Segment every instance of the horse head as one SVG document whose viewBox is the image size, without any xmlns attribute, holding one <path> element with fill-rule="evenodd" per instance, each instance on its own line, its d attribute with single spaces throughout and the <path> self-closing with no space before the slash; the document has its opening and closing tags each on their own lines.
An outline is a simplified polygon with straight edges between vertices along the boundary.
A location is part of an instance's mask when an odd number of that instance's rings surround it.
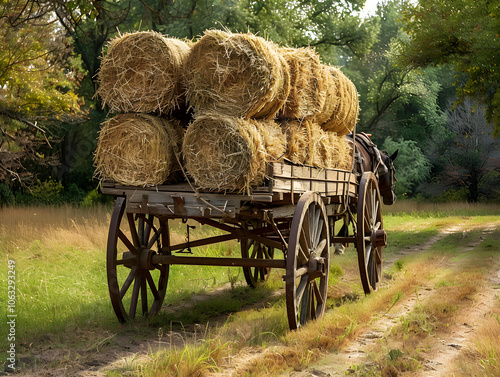
<svg viewBox="0 0 500 377">
<path fill-rule="evenodd" d="M 379 186 L 380 194 L 383 199 L 383 203 L 386 205 L 391 205 L 395 203 L 397 197 L 394 190 L 395 184 L 397 180 L 395 174 L 395 170 L 393 162 L 396 158 L 399 150 L 397 150 L 391 155 L 384 151 L 379 151 L 383 162 L 387 168 L 387 172 L 379 175 Z"/>
</svg>

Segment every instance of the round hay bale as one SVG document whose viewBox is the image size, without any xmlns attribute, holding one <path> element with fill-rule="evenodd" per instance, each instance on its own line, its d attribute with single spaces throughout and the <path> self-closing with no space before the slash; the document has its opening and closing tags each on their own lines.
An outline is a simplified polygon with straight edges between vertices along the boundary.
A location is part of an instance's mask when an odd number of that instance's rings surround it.
<svg viewBox="0 0 500 377">
<path fill-rule="evenodd" d="M 250 119 L 246 120 L 251 124 L 254 125 L 260 134 L 263 142 L 264 149 L 266 153 L 266 162 L 277 161 L 284 157 L 286 150 L 286 135 L 282 131 L 280 125 L 273 120 L 255 119 Z"/>
<path fill-rule="evenodd" d="M 299 121 L 295 120 L 286 122 L 282 124 L 282 128 L 287 138 L 287 148 L 285 157 L 294 163 L 323 168 L 334 168 L 348 170 L 352 170 L 352 149 L 347 138 L 343 136 L 338 136 L 336 133 L 325 131 L 316 123 L 309 120 Z"/>
<path fill-rule="evenodd" d="M 118 112 L 142 112 L 146 113 L 159 112 L 167 112 L 182 105 L 186 101 L 182 96 L 184 91 L 183 84 L 181 79 L 185 61 L 190 51 L 188 44 L 180 40 L 172 38 L 167 38 L 156 32 L 150 31 L 123 34 L 113 39 L 109 42 L 107 50 L 103 57 L 97 77 L 98 88 L 95 95 L 101 98 L 103 106 L 108 105 L 111 111 Z"/>
<path fill-rule="evenodd" d="M 278 52 L 278 47 L 273 43 L 252 34 L 237 34 L 216 30 L 207 30 L 192 48 L 186 63 L 185 75 L 186 87 L 186 96 L 189 103 L 197 111 L 214 111 L 228 115 L 246 118 L 261 118 L 272 119 L 284 104 L 290 90 L 290 78 L 288 65 L 285 60 Z"/>
<path fill-rule="evenodd" d="M 327 82 L 321 78 L 324 68 L 316 52 L 311 48 L 281 48 L 280 52 L 287 62 L 290 68 L 291 88 L 286 102 L 282 110 L 278 113 L 278 117 L 284 119 L 304 119 L 316 115 L 324 108 L 327 92 Z"/>
<path fill-rule="evenodd" d="M 337 68 L 325 65 L 322 73 L 322 77 L 328 89 L 323 109 L 313 120 L 320 125 L 325 131 L 335 132 L 340 136 L 346 135 L 354 130 L 358 118 L 359 110 L 359 103 L 357 90 L 352 82 Z"/>
<path fill-rule="evenodd" d="M 310 147 L 310 140 L 307 128 L 303 123 L 297 120 L 284 121 L 281 126 L 283 131 L 287 138 L 286 146 L 287 146 L 285 157 L 295 164 L 308 164 L 308 159 Z"/>
<path fill-rule="evenodd" d="M 97 148 L 94 157 L 94 163 L 96 167 L 96 175 L 102 179 L 110 179 L 121 184 L 135 186 L 155 186 L 163 183 L 171 178 L 175 178 L 180 169 L 176 155 L 180 150 L 184 130 L 178 121 L 165 119 L 145 114 L 120 114 L 105 122 L 99 134 Z"/>
<path fill-rule="evenodd" d="M 284 137 L 278 125 L 271 121 L 265 122 L 254 120 L 246 120 L 240 117 L 234 117 L 211 113 L 203 113 L 188 127 L 184 139 L 182 150 L 186 170 L 194 179 L 197 186 L 204 189 L 243 191 L 247 190 L 252 186 L 260 185 L 264 181 L 266 169 L 266 163 L 282 156 L 285 150 Z"/>
<path fill-rule="evenodd" d="M 351 171 L 353 170 L 353 164 L 352 145 L 346 136 L 340 136 L 333 132 L 323 131 L 324 132 L 318 140 L 316 149 L 315 160 L 316 165 L 325 168 L 341 169 Z"/>
</svg>

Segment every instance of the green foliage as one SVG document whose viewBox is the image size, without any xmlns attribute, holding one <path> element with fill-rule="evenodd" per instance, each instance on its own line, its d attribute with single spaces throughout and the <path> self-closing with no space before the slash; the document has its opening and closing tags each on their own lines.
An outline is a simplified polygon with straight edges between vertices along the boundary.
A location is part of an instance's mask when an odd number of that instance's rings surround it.
<svg viewBox="0 0 500 377">
<path fill-rule="evenodd" d="M 400 62 L 399 58 L 404 41 L 408 38 L 401 30 L 399 19 L 404 8 L 403 2 L 397 0 L 380 4 L 376 15 L 370 25 L 377 25 L 377 32 L 371 34 L 378 36 L 374 41 L 373 47 L 363 56 L 348 63 L 346 68 L 349 76 L 355 83 L 360 94 L 360 105 L 361 109 L 359 126 L 360 130 L 371 132 L 376 131 L 384 136 L 389 135 L 395 138 L 401 137 L 417 141 L 424 140 L 427 134 L 427 128 L 432 127 L 439 119 L 442 114 L 437 107 L 437 96 L 442 87 L 436 79 L 435 73 L 422 70 L 416 70 Z"/>
<path fill-rule="evenodd" d="M 139 6 L 134 10 L 136 17 L 134 26 L 137 30 L 140 21 L 139 12 L 145 12 L 141 28 L 148 28 L 176 37 L 192 39 L 201 35 L 204 30 L 212 28 L 224 28 L 234 32 L 251 32 L 272 40 L 282 45 L 295 46 L 316 46 L 326 62 L 339 62 L 338 47 L 350 55 L 354 53 L 360 56 L 368 51 L 375 40 L 376 27 L 371 20 L 363 20 L 358 16 L 363 3 L 358 0 L 352 0 L 341 2 L 334 0 L 318 1 L 303 0 L 292 2 L 284 0 L 260 1 L 242 0 L 244 1 L 228 0 L 223 2 L 214 0 L 205 0 L 199 1 L 183 0 L 172 2 L 145 0 L 143 10 Z"/>
<path fill-rule="evenodd" d="M 4 183 L 0 183 L 0 207 L 4 205 L 6 205 L 13 204 L 15 199 L 14 195 L 11 191 L 9 187 Z"/>
<path fill-rule="evenodd" d="M 495 132 L 497 136 L 500 132 L 500 72 L 497 66 L 500 43 L 499 31 L 500 27 L 500 9 L 498 1 L 438 0 L 420 0 L 422 1 L 408 3 L 408 9 L 404 12 L 403 19 L 406 31 L 410 34 L 410 39 L 405 45 L 402 55 L 403 61 L 414 66 L 422 66 L 444 64 L 450 64 L 455 67 L 456 71 L 466 73 L 465 82 L 461 82 L 457 79 L 458 92 L 462 100 L 470 96 L 478 98 L 484 103 L 488 105 L 487 118 L 495 124 Z"/>
<path fill-rule="evenodd" d="M 436 196 L 436 200 L 442 202 L 462 202 L 467 200 L 467 189 L 464 187 L 460 188 L 451 188 L 447 190 Z"/>
<path fill-rule="evenodd" d="M 2 94 L 0 102 L 0 115 L 15 114 L 22 118 L 45 117 L 57 118 L 79 113 L 81 100 L 75 93 L 78 83 L 81 78 L 81 62 L 78 56 L 74 56 L 68 48 L 70 41 L 61 31 L 57 24 L 49 21 L 51 16 L 33 3 L 34 10 L 41 13 L 28 15 L 31 19 L 21 23 L 16 21 L 15 17 L 22 17 L 27 10 L 22 8 L 22 4 L 16 1 L 10 2 L 3 1 L 0 5 L 0 24 L 0 32 L 2 36 L 0 43 L 0 86 Z"/>
<path fill-rule="evenodd" d="M 459 171 L 457 165 L 472 171 L 482 162 L 480 153 L 472 150 L 452 159 L 449 152 L 456 150 L 455 134 L 445 124 L 449 98 L 473 96 L 482 98 L 487 118 L 495 122 L 499 134 L 500 74 L 496 66 L 500 37 L 499 8 L 497 2 L 455 0 L 421 1 L 392 0 L 380 2 L 375 16 L 364 18 L 360 16 L 363 0 L 285 1 L 224 0 L 141 0 L 88 2 L 83 0 L 50 1 L 15 0 L 0 2 L 0 30 L 4 37 L 0 44 L 0 182 L 9 180 L 8 189 L 22 202 L 35 202 L 33 195 L 20 193 L 22 185 L 26 186 L 55 177 L 63 183 L 62 199 L 75 203 L 100 201 L 94 192 L 92 154 L 95 149 L 97 133 L 107 114 L 94 99 L 94 77 L 99 67 L 102 51 L 108 41 L 120 31 L 155 30 L 174 37 L 194 39 L 210 28 L 227 29 L 234 32 L 252 32 L 285 46 L 315 46 L 323 62 L 341 66 L 344 73 L 355 83 L 360 96 L 360 117 L 357 130 L 374 133 L 373 138 L 380 145 L 388 137 L 391 152 L 400 145 L 402 151 L 396 162 L 399 194 L 417 195 L 417 189 L 427 198 L 440 194 L 449 185 L 461 186 L 440 173 L 447 171 Z M 465 185 L 468 200 L 499 199 L 498 180 L 490 167 L 484 175 L 462 174 L 473 179 Z M 462 198 L 460 189 L 441 196 Z M 432 179 L 433 185 L 419 185 Z M 81 120 L 82 110 L 88 116 Z"/>
<path fill-rule="evenodd" d="M 61 194 L 63 190 L 63 186 L 61 182 L 51 179 L 42 182 L 38 179 L 37 185 L 32 188 L 32 196 L 38 201 L 45 204 L 53 204 L 60 203 L 61 199 Z"/>
<path fill-rule="evenodd" d="M 389 151 L 391 153 L 398 149 L 399 150 L 397 158 L 394 163 L 396 171 L 396 176 L 398 180 L 395 189 L 397 195 L 402 195 L 404 194 L 411 195 L 414 191 L 419 183 L 423 182 L 429 177 L 431 169 L 431 165 L 415 141 L 402 139 L 394 140 L 389 136 L 384 143 L 382 149 Z"/>
<path fill-rule="evenodd" d="M 22 185 L 29 181 L 33 182 L 33 178 L 40 166 L 45 167 L 54 162 L 52 158 L 51 143 L 55 141 L 52 132 L 61 121 L 75 121 L 82 113 L 80 108 L 84 100 L 77 95 L 78 84 L 82 77 L 81 60 L 72 53 L 71 41 L 53 20 L 53 16 L 46 7 L 38 3 L 18 0 L 0 2 L 0 80 L 0 153 L 0 180 L 10 179 Z"/>
<path fill-rule="evenodd" d="M 397 349 L 391 349 L 389 352 L 389 357 L 391 361 L 395 361 L 405 354 L 401 350 Z"/>
<path fill-rule="evenodd" d="M 487 185 L 483 185 L 484 178 L 499 167 L 495 154 L 498 149 L 498 144 L 492 134 L 493 130 L 486 120 L 485 107 L 467 98 L 463 103 L 457 106 L 450 106 L 446 113 L 447 117 L 446 128 L 434 136 L 434 144 L 428 153 L 436 162 L 435 166 L 439 168 L 437 171 L 440 182 L 444 187 L 452 190 L 447 195 L 454 193 L 460 194 L 464 187 L 467 201 L 477 201 L 481 194 L 486 193 Z M 495 193 L 495 187 L 490 188 Z"/>
</svg>

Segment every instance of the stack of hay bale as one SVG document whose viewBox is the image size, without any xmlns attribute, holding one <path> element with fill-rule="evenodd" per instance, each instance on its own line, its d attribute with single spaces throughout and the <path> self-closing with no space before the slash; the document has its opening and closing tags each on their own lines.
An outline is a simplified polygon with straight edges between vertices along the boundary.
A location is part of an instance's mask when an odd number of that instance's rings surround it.
<svg viewBox="0 0 500 377">
<path fill-rule="evenodd" d="M 180 170 L 176 155 L 180 150 L 185 129 L 181 121 L 170 116 L 175 111 L 185 107 L 184 87 L 181 80 L 183 67 L 190 50 L 189 45 L 179 39 L 167 38 L 157 32 L 139 32 L 120 35 L 110 41 L 98 75 L 98 88 L 96 95 L 101 98 L 103 105 L 107 105 L 111 112 L 119 113 L 104 123 L 99 135 L 97 147 L 94 157 L 97 176 L 127 185 L 154 186 L 176 178 Z"/>
<path fill-rule="evenodd" d="M 156 112 L 161 113 L 171 109 L 183 101 L 194 110 L 194 119 L 184 132 L 185 125 L 168 121 L 167 131 L 155 138 L 147 136 L 136 143 L 136 150 L 132 152 L 133 136 L 146 126 L 137 127 L 126 134 L 132 136 L 130 142 L 118 141 L 125 138 L 122 131 L 109 138 L 109 131 L 115 123 L 124 124 L 124 113 L 106 122 L 100 135 L 95 159 L 99 175 L 125 184 L 142 185 L 156 185 L 168 179 L 177 168 L 173 159 L 182 141 L 183 166 L 199 188 L 242 191 L 264 182 L 267 163 L 285 158 L 295 163 L 327 168 L 352 169 L 352 157 L 349 144 L 343 136 L 354 129 L 358 113 L 358 102 L 356 88 L 338 69 L 321 64 L 314 50 L 307 48 L 282 48 L 253 34 L 237 34 L 216 30 L 208 30 L 191 48 L 169 46 L 169 50 L 182 51 L 178 70 L 158 66 L 166 59 L 152 50 L 145 57 L 137 54 L 134 59 L 125 59 L 126 53 L 115 48 L 121 40 L 112 41 L 102 64 L 98 79 L 100 85 L 97 94 L 114 111 Z M 130 164 L 130 172 L 135 164 L 140 174 L 147 164 L 154 171 L 164 170 L 155 181 L 143 177 L 126 182 L 113 173 L 128 159 L 124 154 L 133 154 L 135 163 Z M 154 148 L 147 149 L 142 146 L 148 140 L 156 140 Z M 152 153 L 156 153 L 154 161 L 168 161 L 160 167 L 152 163 Z M 168 70 L 169 81 L 163 77 L 165 73 L 153 73 L 155 69 Z M 159 146 L 158 141 L 165 138 L 172 139 L 167 145 Z M 148 91 L 155 91 L 155 99 L 151 100 Z M 167 86 L 177 89 L 162 93 Z M 132 77 L 125 77 L 125 71 L 130 71 Z M 143 119 L 144 115 L 127 115 Z M 185 84 L 185 99 L 181 94 Z M 124 62 L 118 67 L 116 60 Z M 118 94 L 115 88 L 123 88 Z M 102 163 L 107 159 L 116 161 Z M 119 149 L 128 150 L 120 154 Z M 142 44 L 139 49 L 145 51 Z"/>
<path fill-rule="evenodd" d="M 359 109 L 358 95 L 354 85 L 338 68 L 331 67 L 320 63 L 319 56 L 311 48 L 301 48 L 297 49 L 283 48 L 282 53 L 286 59 L 290 68 L 292 81 L 292 89 L 285 105 L 278 115 L 281 121 L 281 127 L 287 136 L 287 149 L 286 156 L 291 162 L 324 168 L 335 168 L 351 170 L 352 166 L 352 147 L 349 141 L 344 136 L 353 131 L 357 120 Z"/>
<path fill-rule="evenodd" d="M 290 91 L 290 77 L 288 65 L 283 57 L 278 52 L 278 47 L 262 38 L 251 34 L 234 34 L 217 30 L 207 30 L 192 48 L 186 63 L 185 75 L 187 100 L 194 110 L 194 122 L 190 124 L 186 132 L 182 150 L 186 169 L 199 187 L 220 190 L 241 190 L 263 183 L 266 170 L 266 163 L 280 158 L 285 152 L 286 140 L 277 123 L 273 121 L 277 113 L 284 105 Z"/>
</svg>

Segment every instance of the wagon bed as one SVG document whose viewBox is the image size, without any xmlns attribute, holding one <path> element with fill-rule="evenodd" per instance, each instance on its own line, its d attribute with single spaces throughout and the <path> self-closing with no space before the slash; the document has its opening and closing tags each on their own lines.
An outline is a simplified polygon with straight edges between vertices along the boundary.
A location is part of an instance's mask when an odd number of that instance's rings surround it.
<svg viewBox="0 0 500 377">
<path fill-rule="evenodd" d="M 284 279 L 286 287 L 287 314 L 290 328 L 295 329 L 308 321 L 323 316 L 326 304 L 330 258 L 330 245 L 354 243 L 357 249 L 362 283 L 366 294 L 375 289 L 381 276 L 382 250 L 386 243 L 386 236 L 383 228 L 378 187 L 375 177 L 370 171 L 362 174 L 338 169 L 326 169 L 276 162 L 268 165 L 267 177 L 263 185 L 244 192 L 218 192 L 197 189 L 190 183 L 142 187 L 123 186 L 114 182 L 104 181 L 101 186 L 102 193 L 117 196 L 110 225 L 107 250 L 107 269 L 110 297 L 117 317 L 122 322 L 135 317 L 138 307 L 144 315 L 154 315 L 160 310 L 166 291 L 170 266 L 176 264 L 234 266 L 242 267 L 248 284 L 253 286 L 266 281 L 272 268 L 285 269 Z M 221 230 L 223 234 L 193 241 L 189 239 L 189 224 L 187 228 L 187 242 L 171 244 L 168 222 L 173 219 L 192 220 Z M 200 257 L 186 254 L 196 247 L 222 242 L 237 239 L 241 245 L 241 258 Z M 335 235 L 335 225 L 338 220 L 344 225 L 340 234 Z M 283 259 L 275 258 L 274 249 L 283 250 Z M 121 228 L 122 217 L 126 226 Z"/>
</svg>

